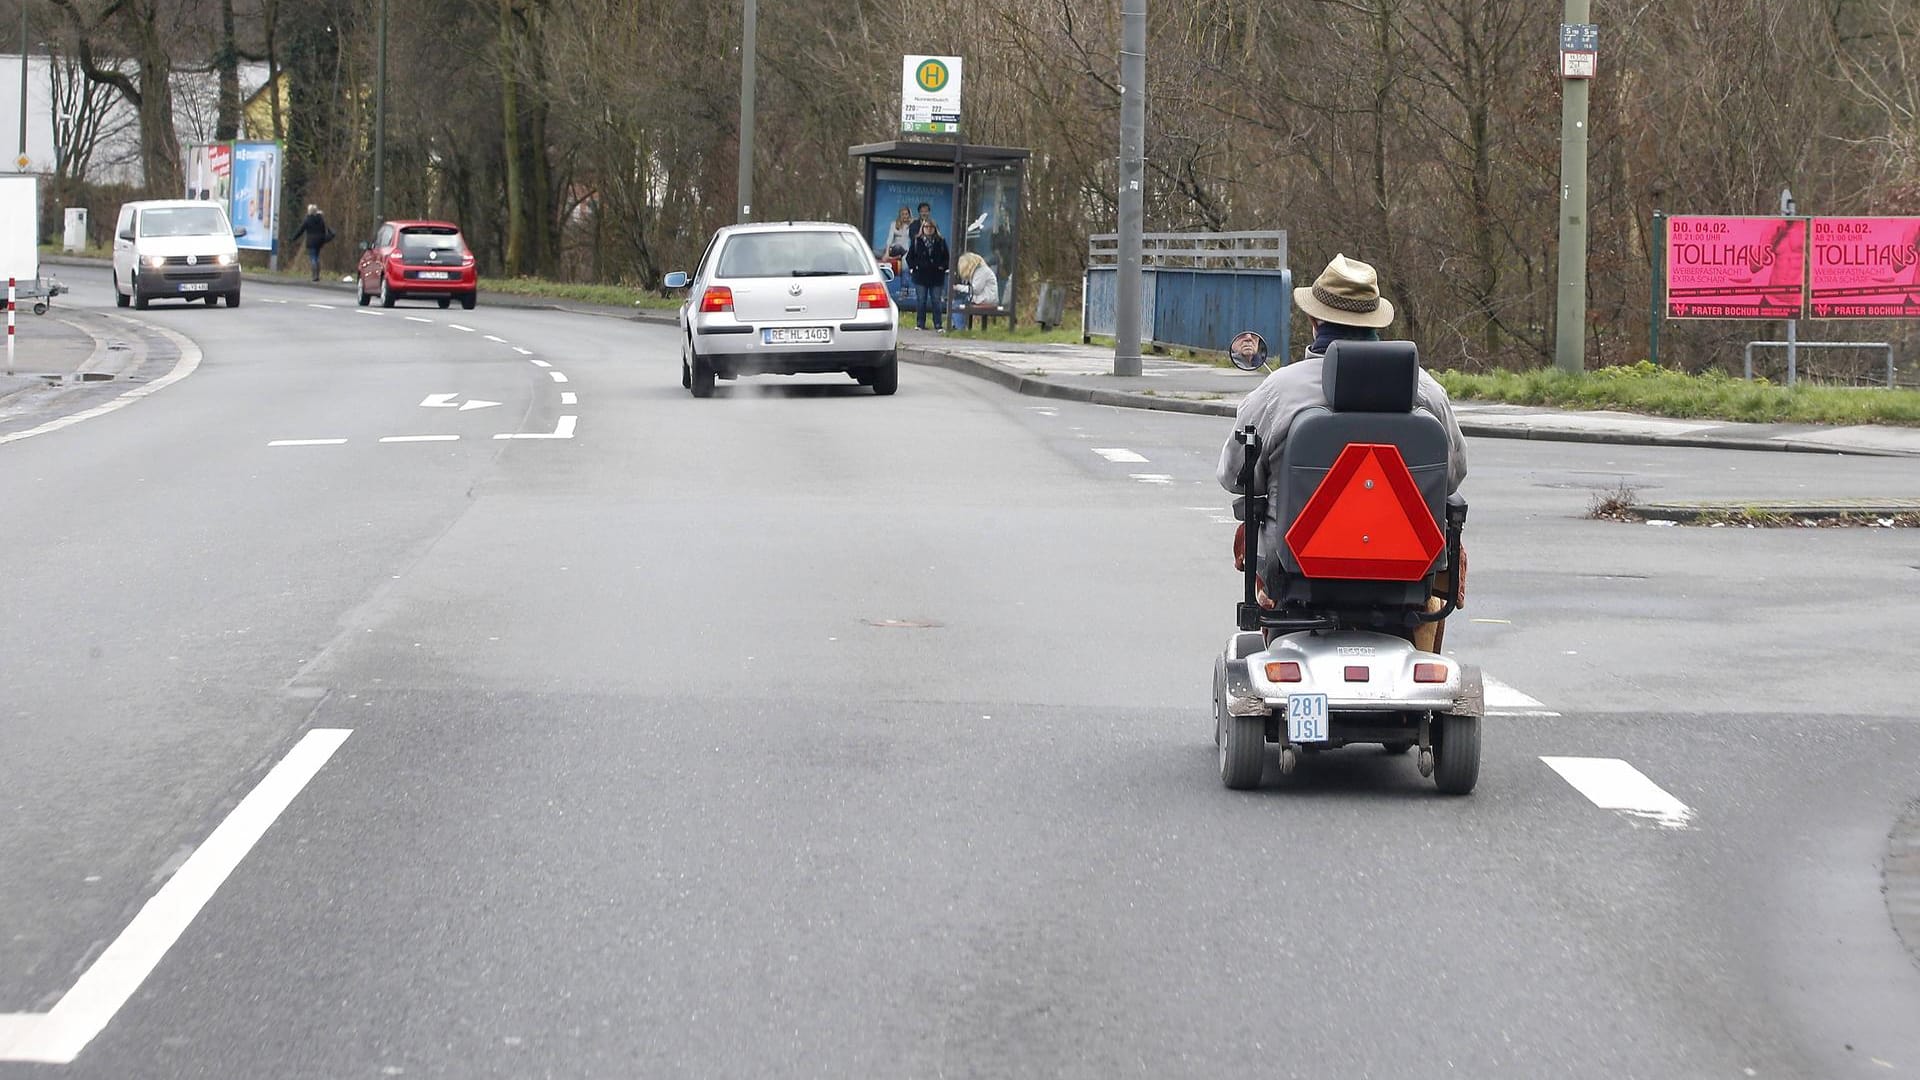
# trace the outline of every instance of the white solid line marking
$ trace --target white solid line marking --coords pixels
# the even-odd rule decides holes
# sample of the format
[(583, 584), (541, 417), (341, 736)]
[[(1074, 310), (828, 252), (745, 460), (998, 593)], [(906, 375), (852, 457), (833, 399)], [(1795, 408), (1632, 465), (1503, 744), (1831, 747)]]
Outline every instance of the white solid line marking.
[(448, 324), (449, 328), (459, 331), (471, 333), (476, 332), (473, 328), (458, 324)]
[(1688, 827), (1693, 817), (1693, 811), (1625, 761), (1612, 758), (1558, 757), (1542, 756), (1541, 760), (1597, 806), (1651, 820), (1665, 827), (1678, 829)]
[(490, 334), (484, 336), (487, 340), (502, 344), (506, 343), (505, 339)]
[(504, 433), (493, 436), (497, 440), (535, 440), (570, 439), (574, 437), (577, 420), (575, 415), (563, 415), (559, 419), (554, 433)]
[(1131, 478), (1142, 483), (1157, 484), (1172, 484), (1173, 476), (1166, 474), (1129, 474)]
[(0, 446), (51, 432), (118, 410), (193, 374), (202, 360), (201, 349), (189, 339), (167, 328), (118, 315), (109, 317), (152, 330), (171, 341), (179, 352), (179, 359), (171, 371), (150, 383), (127, 391), (96, 407), (51, 420), (32, 428), (6, 435), (0, 435)]
[(561, 394), (561, 403), (564, 405), (573, 405), (577, 404), (577, 395), (573, 392), (568, 391)]
[(405, 316), (406, 320), (409, 321), (431, 324), (433, 320), (424, 317), (412, 316)]
[(553, 380), (558, 383), (566, 383), (568, 380), (566, 375), (561, 372), (550, 370), (548, 373)]
[(434, 434), (430, 435), (412, 435), (383, 437), (378, 440), (382, 443), (401, 443), (424, 442), (457, 441), (460, 437), (456, 434)]
[(47, 1013), (0, 1015), (0, 1060), (69, 1064), (106, 1026), (258, 841), (352, 732), (348, 728), (310, 730), (240, 803), (145, 905), (121, 933)]
[(312, 308), (327, 310), (335, 309), (336, 305), (313, 303), (309, 303), (305, 306)]
[(530, 350), (515, 346), (514, 351), (524, 356), (531, 356), (532, 354)]
[(1141, 455), (1128, 449), (1120, 448), (1093, 448), (1093, 452), (1114, 463), (1144, 463), (1149, 460)]
[(535, 359), (530, 359), (530, 363), (542, 368), (550, 368), (551, 364), (543, 360)]
[(348, 440), (344, 438), (326, 438), (322, 439), (291, 439), (270, 441), (267, 445), (271, 447), (296, 446), (316, 446), (345, 444)]

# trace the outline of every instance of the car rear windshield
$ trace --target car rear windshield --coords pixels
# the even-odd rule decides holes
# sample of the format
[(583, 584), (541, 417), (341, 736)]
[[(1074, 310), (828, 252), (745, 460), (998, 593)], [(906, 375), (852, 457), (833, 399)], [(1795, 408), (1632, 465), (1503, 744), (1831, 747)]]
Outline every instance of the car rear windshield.
[(722, 252), (716, 274), (722, 278), (789, 277), (856, 275), (871, 273), (864, 247), (852, 234), (835, 230), (793, 230), (789, 231), (740, 233), (731, 237)]
[(151, 208), (140, 212), (140, 235), (147, 237), (172, 237), (225, 235), (229, 232), (225, 217), (219, 207), (201, 207)]
[(433, 251), (448, 251), (463, 253), (465, 249), (461, 236), (457, 230), (424, 228), (403, 229), (399, 236), (400, 247), (405, 254), (423, 256)]

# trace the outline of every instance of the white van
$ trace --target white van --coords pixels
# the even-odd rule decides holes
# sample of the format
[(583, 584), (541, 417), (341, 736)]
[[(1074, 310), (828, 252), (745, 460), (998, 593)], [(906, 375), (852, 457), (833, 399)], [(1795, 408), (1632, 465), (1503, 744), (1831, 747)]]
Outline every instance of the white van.
[(240, 305), (241, 274), (235, 237), (245, 231), (232, 229), (224, 210), (218, 203), (195, 200), (153, 200), (124, 203), (115, 228), (113, 272), (117, 306), (145, 309), (153, 298), (180, 298), (188, 301), (201, 300), (213, 307), (223, 295), (229, 308)]

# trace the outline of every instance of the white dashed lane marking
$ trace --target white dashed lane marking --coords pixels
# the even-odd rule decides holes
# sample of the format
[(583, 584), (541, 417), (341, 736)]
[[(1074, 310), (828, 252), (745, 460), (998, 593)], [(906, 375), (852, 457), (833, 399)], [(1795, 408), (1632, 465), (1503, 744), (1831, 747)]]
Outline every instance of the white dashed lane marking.
[(1558, 757), (1542, 756), (1541, 760), (1596, 806), (1654, 822), (1665, 828), (1685, 829), (1693, 820), (1693, 811), (1626, 761), (1614, 758)]
[(433, 434), (431, 435), (417, 435), (389, 436), (380, 438), (378, 442), (385, 443), (439, 442), (450, 441), (456, 441), (461, 437), (456, 434)]
[(532, 355), (531, 351), (521, 347), (515, 346), (513, 348), (515, 352), (525, 356), (530, 356)]
[(561, 404), (566, 405), (573, 405), (577, 404), (577, 395), (573, 392), (568, 391), (561, 394)]
[(458, 324), (448, 324), (449, 328), (459, 331), (471, 333), (477, 332), (473, 328)]
[(555, 383), (564, 383), (568, 382), (567, 376), (561, 372), (550, 370), (548, 373)]
[(504, 433), (493, 436), (497, 440), (539, 440), (570, 439), (574, 437), (578, 417), (571, 415), (564, 415), (559, 418), (555, 431), (551, 433)]
[(1130, 474), (1130, 478), (1142, 483), (1163, 485), (1173, 483), (1173, 476), (1166, 474), (1155, 474), (1136, 473)]
[(406, 320), (421, 323), (430, 324), (434, 321), (424, 317), (414, 316), (405, 316)]
[(551, 368), (551, 363), (537, 359), (531, 359), (529, 362), (538, 367), (545, 368)]
[(306, 306), (317, 309), (328, 310), (334, 310), (336, 305), (313, 303), (308, 303)]
[(1094, 452), (1110, 462), (1131, 464), (1138, 463), (1146, 463), (1148, 459), (1132, 450), (1121, 448), (1093, 448)]
[(323, 438), (319, 439), (294, 439), (270, 441), (267, 445), (271, 447), (285, 447), (335, 445), (345, 444), (348, 440), (341, 438)]
[(1560, 713), (1546, 709), (1544, 703), (1483, 672), (1484, 704), (1489, 715), (1545, 717), (1559, 717)]
[(487, 340), (502, 344), (506, 344), (505, 339), (490, 334), (484, 336)]

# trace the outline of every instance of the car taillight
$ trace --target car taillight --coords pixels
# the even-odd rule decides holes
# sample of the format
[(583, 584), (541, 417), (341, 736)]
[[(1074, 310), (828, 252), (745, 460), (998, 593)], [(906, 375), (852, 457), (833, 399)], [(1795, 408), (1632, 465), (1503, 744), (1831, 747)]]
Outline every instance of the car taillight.
[(1413, 679), (1417, 683), (1444, 683), (1448, 676), (1447, 665), (1435, 663), (1417, 663), (1414, 667)]
[(1302, 674), (1300, 664), (1296, 662), (1269, 662), (1265, 668), (1266, 675), (1269, 681), (1277, 683), (1294, 683), (1302, 681)]
[(396, 262), (400, 262), (403, 257), (401, 252), (397, 249), (390, 252), (387, 257), (389, 261)]
[(885, 308), (889, 306), (889, 298), (884, 283), (878, 282), (866, 282), (859, 286), (857, 309), (866, 309)]
[(734, 310), (731, 288), (723, 286), (710, 286), (703, 292), (699, 310), (704, 313), (717, 312), (730, 312)]

